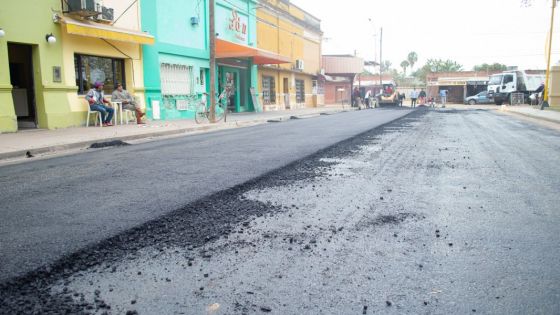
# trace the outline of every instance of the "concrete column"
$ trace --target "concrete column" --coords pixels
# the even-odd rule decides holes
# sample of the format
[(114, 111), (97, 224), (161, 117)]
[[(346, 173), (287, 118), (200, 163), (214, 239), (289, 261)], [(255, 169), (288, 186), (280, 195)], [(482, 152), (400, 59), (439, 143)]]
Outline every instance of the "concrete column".
[(555, 65), (551, 67), (550, 77), (550, 81), (549, 102), (550, 106), (555, 108), (560, 109), (560, 62)]

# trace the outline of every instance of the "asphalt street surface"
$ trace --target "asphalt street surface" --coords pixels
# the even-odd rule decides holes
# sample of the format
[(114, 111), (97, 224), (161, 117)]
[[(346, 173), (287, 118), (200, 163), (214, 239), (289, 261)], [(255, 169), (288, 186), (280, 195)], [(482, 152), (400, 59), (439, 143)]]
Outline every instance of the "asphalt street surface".
[[(0, 286), (0, 314), (66, 313), (129, 314), (560, 314), (560, 193), (560, 133), (485, 110), (420, 110), (416, 111), (368, 110), (148, 144), (123, 147), (0, 169), (2, 215), (1, 227), (3, 271), (12, 274)], [(90, 190), (107, 192), (107, 200), (99, 204), (76, 192)], [(61, 222), (57, 225), (35, 213), (42, 209)], [(67, 227), (78, 211), (81, 222), (95, 222)], [(60, 230), (68, 237), (49, 244), (50, 233), (59, 237)], [(47, 249), (58, 252), (50, 260), (41, 258)], [(191, 165), (203, 157), (211, 164), (207, 167)], [(13, 271), (18, 267), (30, 273), (23, 275)], [(376, 127), (401, 115), (399, 120)], [(9, 209), (23, 213), (7, 215)], [(34, 253), (27, 246), (40, 248)]]
[(0, 282), (54, 262), (61, 257), (184, 206), (202, 197), (245, 182), (341, 141), (408, 114), (409, 110), (382, 110), (374, 111), (351, 112), (225, 131), (110, 149), (12, 166), (0, 167), (0, 254)]

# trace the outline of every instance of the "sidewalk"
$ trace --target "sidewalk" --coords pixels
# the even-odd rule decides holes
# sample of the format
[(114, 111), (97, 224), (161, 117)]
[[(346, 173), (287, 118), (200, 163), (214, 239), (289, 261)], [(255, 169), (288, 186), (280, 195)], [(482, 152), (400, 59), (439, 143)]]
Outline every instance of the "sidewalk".
[[(506, 113), (516, 115), (520, 115), (536, 119), (544, 120), (549, 122), (556, 123), (560, 124), (560, 111), (552, 110), (550, 109), (540, 110), (540, 107), (535, 106), (523, 105), (513, 105), (515, 106), (507, 105), (497, 106), (492, 104), (490, 105), (475, 105), (453, 104), (449, 104), (445, 107), (449, 109), (472, 110), (476, 109), (493, 110), (500, 111)], [(441, 108), (439, 104), (436, 108)]]
[(521, 115), (544, 120), (555, 123), (560, 123), (560, 112), (555, 110), (548, 109), (540, 110), (540, 107), (534, 106), (511, 106), (505, 105), (500, 108), (501, 112), (502, 111), (508, 112)]
[(193, 120), (155, 121), (148, 121), (146, 125), (137, 125), (133, 123), (126, 125), (119, 125), (111, 127), (81, 127), (53, 130), (37, 129), (20, 131), (15, 133), (0, 134), (0, 160), (17, 159), (24, 158), (29, 150), (32, 155), (43, 154), (50, 154), (73, 149), (81, 149), (89, 147), (92, 143), (118, 140), (127, 141), (174, 135), (199, 133), (262, 124), (272, 121), (283, 121), (291, 119), (291, 117), (304, 118), (340, 112), (344, 110), (353, 110), (348, 106), (328, 105), (323, 107), (298, 109), (257, 113), (237, 113), (228, 115), (226, 123), (207, 124), (199, 125)]

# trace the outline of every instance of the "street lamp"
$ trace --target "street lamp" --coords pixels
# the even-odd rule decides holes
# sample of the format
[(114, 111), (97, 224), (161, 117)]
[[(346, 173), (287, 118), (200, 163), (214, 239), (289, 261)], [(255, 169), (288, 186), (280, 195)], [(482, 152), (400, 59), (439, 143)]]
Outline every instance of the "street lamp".
[(46, 41), (50, 44), (52, 44), (56, 43), (57, 40), (55, 36), (51, 33), (52, 34), (47, 34), (45, 37)]

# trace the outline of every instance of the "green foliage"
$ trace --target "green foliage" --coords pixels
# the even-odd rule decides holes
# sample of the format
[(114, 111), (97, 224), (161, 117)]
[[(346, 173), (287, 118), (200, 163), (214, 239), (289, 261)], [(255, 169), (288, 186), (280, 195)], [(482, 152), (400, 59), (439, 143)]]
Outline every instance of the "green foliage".
[(381, 64), (381, 68), (383, 72), (387, 72), (387, 71), (391, 70), (392, 63), (390, 62), (392, 61), (386, 60)]
[(445, 60), (439, 59), (428, 59), (425, 65), (413, 73), (415, 77), (425, 83), (426, 76), (430, 73), (441, 72), (454, 72), (463, 70), (463, 66), (455, 61), (449, 59)]
[(410, 66), (411, 70), (413, 69), (418, 59), (418, 56), (416, 52), (413, 51), (409, 53), (407, 57), (407, 60)]
[(490, 64), (484, 63), (483, 64), (477, 65), (474, 66), (473, 70), (478, 71), (503, 71), (507, 70), (507, 66), (503, 64), (497, 63)]
[(400, 65), (403, 70), (404, 77), (406, 77), (406, 70), (410, 65), (409, 61), (405, 60), (403, 60), (400, 64)]

